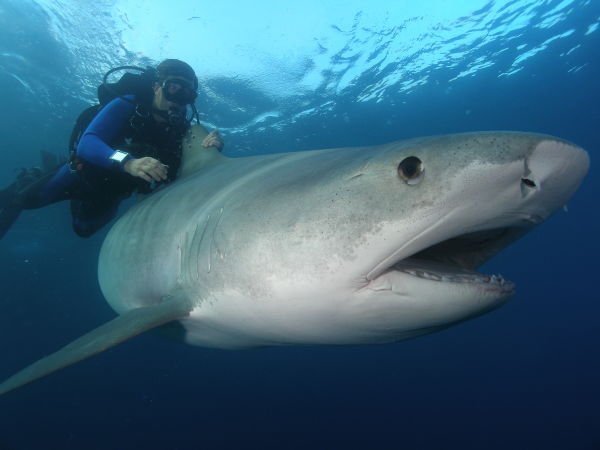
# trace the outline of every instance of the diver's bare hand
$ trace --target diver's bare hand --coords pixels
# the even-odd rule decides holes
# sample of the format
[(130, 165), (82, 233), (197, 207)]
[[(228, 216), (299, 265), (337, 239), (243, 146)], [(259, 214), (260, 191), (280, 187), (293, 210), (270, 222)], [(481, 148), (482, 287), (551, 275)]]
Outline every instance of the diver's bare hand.
[(219, 130), (214, 130), (206, 136), (202, 142), (202, 146), (205, 147), (210, 147), (212, 146), (216, 148), (220, 151), (221, 151), (224, 146), (224, 143), (219, 134)]
[(135, 177), (139, 177), (148, 182), (160, 182), (167, 179), (167, 171), (168, 167), (155, 158), (149, 157), (144, 157), (136, 159), (132, 159), (126, 162), (123, 167), (125, 172)]

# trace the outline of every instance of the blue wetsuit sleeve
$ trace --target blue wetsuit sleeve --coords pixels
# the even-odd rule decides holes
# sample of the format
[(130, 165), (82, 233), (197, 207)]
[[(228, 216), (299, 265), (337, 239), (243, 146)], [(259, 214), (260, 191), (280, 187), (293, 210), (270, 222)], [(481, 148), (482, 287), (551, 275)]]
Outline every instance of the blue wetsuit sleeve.
[(134, 112), (135, 106), (133, 102), (134, 97), (129, 95), (125, 96), (129, 101), (119, 98), (113, 100), (103, 107), (90, 123), (84, 132), (77, 146), (77, 155), (84, 160), (96, 165), (106, 168), (115, 168), (115, 164), (110, 158), (115, 151), (109, 144), (117, 138)]

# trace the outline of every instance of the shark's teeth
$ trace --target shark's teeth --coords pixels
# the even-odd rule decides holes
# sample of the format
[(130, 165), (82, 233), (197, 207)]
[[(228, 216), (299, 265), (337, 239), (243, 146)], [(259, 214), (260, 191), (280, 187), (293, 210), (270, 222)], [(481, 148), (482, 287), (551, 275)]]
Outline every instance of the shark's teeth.
[(503, 278), (501, 274), (495, 275), (487, 275), (458, 267), (440, 263), (415, 259), (407, 259), (400, 262), (393, 266), (393, 269), (420, 278), (440, 282), (465, 283), (474, 283), (485, 284), (492, 287), (513, 288), (512, 283)]

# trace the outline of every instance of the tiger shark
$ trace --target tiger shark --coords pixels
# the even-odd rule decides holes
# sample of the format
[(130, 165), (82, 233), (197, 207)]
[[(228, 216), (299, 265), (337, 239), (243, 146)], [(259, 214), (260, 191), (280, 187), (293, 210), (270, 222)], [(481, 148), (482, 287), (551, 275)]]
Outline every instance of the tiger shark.
[(119, 316), (24, 369), (0, 384), (0, 395), (151, 329), (177, 331), (176, 336), (188, 344), (225, 349), (283, 345), (349, 345), (390, 343), (442, 330), (490, 311), (504, 304), (514, 293), (514, 284), (500, 276), (482, 274), (475, 269), (565, 205), (582, 181), (589, 167), (588, 153), (571, 143), (551, 136), (516, 132), (483, 132), (420, 138), (369, 147), (344, 148), (232, 158), (224, 157), (214, 148), (203, 148), (201, 142), (207, 131), (197, 124), (184, 139), (182, 170), (179, 180), (133, 206), (111, 228), (100, 251), (98, 274), (102, 293)]

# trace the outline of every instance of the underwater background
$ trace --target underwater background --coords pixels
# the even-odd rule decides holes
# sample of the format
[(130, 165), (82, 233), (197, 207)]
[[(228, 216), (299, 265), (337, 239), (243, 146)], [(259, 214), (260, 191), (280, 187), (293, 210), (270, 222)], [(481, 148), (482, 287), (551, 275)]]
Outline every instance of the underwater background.
[[(182, 58), (196, 69), (201, 85), (197, 106), (206, 127), (221, 130), (229, 157), (379, 143), (419, 136), (482, 130), (520, 130), (552, 134), (575, 142), (591, 153), (590, 173), (567, 207), (485, 265), (481, 271), (501, 274), (517, 284), (516, 296), (499, 310), (439, 333), (391, 345), (354, 347), (297, 347), (236, 351), (209, 350), (169, 341), (149, 333), (0, 398), (0, 449), (339, 449), (600, 449), (600, 323), (598, 210), (600, 127), (600, 6), (599, 0), (424, 0), (420, 2), (400, 0), (207, 1), (103, 0), (0, 0), (0, 187), (10, 184), (18, 168), (39, 164), (40, 149), (65, 155), (69, 133), (79, 112), (95, 100), (95, 90), (108, 68), (124, 64), (153, 65), (165, 58)], [(114, 317), (99, 290), (96, 274), (98, 252), (108, 228), (86, 241), (72, 234), (67, 203), (24, 213), (0, 244), (0, 379)]]

